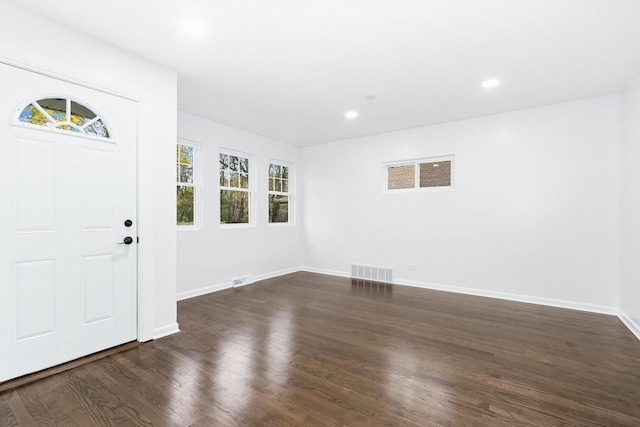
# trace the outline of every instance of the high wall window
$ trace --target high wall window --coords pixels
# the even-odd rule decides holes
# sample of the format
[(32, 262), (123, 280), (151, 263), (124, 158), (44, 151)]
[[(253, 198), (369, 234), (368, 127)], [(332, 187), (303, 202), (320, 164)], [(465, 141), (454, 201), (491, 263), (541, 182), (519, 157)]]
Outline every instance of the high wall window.
[(432, 190), (453, 189), (453, 176), (454, 156), (438, 157), (389, 163), (384, 164), (385, 180), (385, 190), (389, 191), (408, 190)]
[(176, 166), (177, 188), (177, 224), (180, 226), (191, 226), (196, 225), (197, 201), (198, 192), (196, 175), (197, 177), (196, 163), (197, 149), (195, 145), (181, 142), (177, 146), (177, 161)]
[(268, 178), (269, 223), (291, 223), (291, 209), (292, 205), (291, 194), (291, 170), (290, 166), (277, 163), (269, 163)]
[(219, 156), (220, 201), (220, 224), (249, 224), (251, 221), (251, 203), (252, 203), (250, 167), (250, 159), (248, 155), (244, 155), (227, 152), (222, 152)]

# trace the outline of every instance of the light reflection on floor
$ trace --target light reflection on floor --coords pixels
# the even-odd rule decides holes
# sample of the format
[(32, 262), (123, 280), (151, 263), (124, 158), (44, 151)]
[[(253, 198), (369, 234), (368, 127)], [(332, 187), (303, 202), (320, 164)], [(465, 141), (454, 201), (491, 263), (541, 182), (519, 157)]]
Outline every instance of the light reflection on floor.
[(255, 374), (254, 355), (256, 344), (261, 338), (255, 331), (247, 327), (235, 327), (229, 332), (233, 339), (220, 342), (219, 347), (218, 366), (213, 375), (216, 393), (216, 401), (219, 407), (223, 407), (232, 414), (240, 414), (251, 403), (246, 400), (253, 395), (250, 391), (251, 381)]
[(292, 350), (296, 344), (293, 341), (292, 329), (291, 310), (285, 309), (280, 311), (270, 319), (268, 338), (266, 348), (268, 355), (268, 360), (269, 368), (267, 371), (267, 378), (270, 382), (279, 386), (283, 386), (287, 383), (288, 377), (288, 371)]

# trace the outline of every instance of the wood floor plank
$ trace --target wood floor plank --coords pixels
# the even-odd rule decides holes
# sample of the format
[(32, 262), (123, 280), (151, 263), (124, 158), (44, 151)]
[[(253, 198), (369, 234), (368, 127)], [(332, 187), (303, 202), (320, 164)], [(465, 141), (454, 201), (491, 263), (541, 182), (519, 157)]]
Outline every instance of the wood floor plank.
[(500, 426), (640, 426), (640, 342), (613, 316), (406, 287), (358, 281), (312, 273), (300, 272), (179, 302), (179, 333), (0, 394), (0, 425), (5, 426), (283, 426)]
[(10, 396), (6, 395), (6, 399), (0, 399), (0, 416), (3, 423), (10, 427), (24, 425), (36, 425), (36, 420), (32, 417), (30, 412), (21, 400), (17, 393), (15, 393)]

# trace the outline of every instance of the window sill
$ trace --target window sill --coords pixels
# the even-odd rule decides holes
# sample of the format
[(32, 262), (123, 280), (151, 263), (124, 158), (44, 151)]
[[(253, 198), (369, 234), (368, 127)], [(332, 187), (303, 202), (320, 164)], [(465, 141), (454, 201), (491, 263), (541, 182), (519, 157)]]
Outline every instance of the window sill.
[(283, 222), (279, 223), (268, 223), (268, 226), (271, 227), (290, 227), (295, 226), (295, 223), (289, 222)]
[(242, 223), (244, 224), (220, 224), (220, 229), (240, 229), (255, 228), (255, 224), (251, 223), (246, 224)]
[(441, 187), (423, 187), (419, 188), (397, 189), (386, 189), (382, 192), (386, 194), (417, 193), (426, 193), (435, 192), (433, 193), (442, 192), (452, 192), (456, 189), (452, 186), (443, 186)]

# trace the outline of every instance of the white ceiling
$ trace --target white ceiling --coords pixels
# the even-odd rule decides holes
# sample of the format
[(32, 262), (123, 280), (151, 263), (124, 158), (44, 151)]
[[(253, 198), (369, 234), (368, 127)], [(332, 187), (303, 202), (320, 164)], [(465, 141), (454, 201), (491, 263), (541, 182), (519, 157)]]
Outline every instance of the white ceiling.
[[(12, 0), (15, 4), (177, 71), (179, 110), (297, 145), (308, 145), (620, 92), (640, 70), (640, 0), (158, 0)], [(192, 37), (181, 28), (184, 18), (198, 18), (204, 26), (204, 37)], [(498, 77), (502, 85), (491, 90), (481, 88), (482, 80)], [(359, 118), (345, 119), (344, 112), (357, 109)]]

